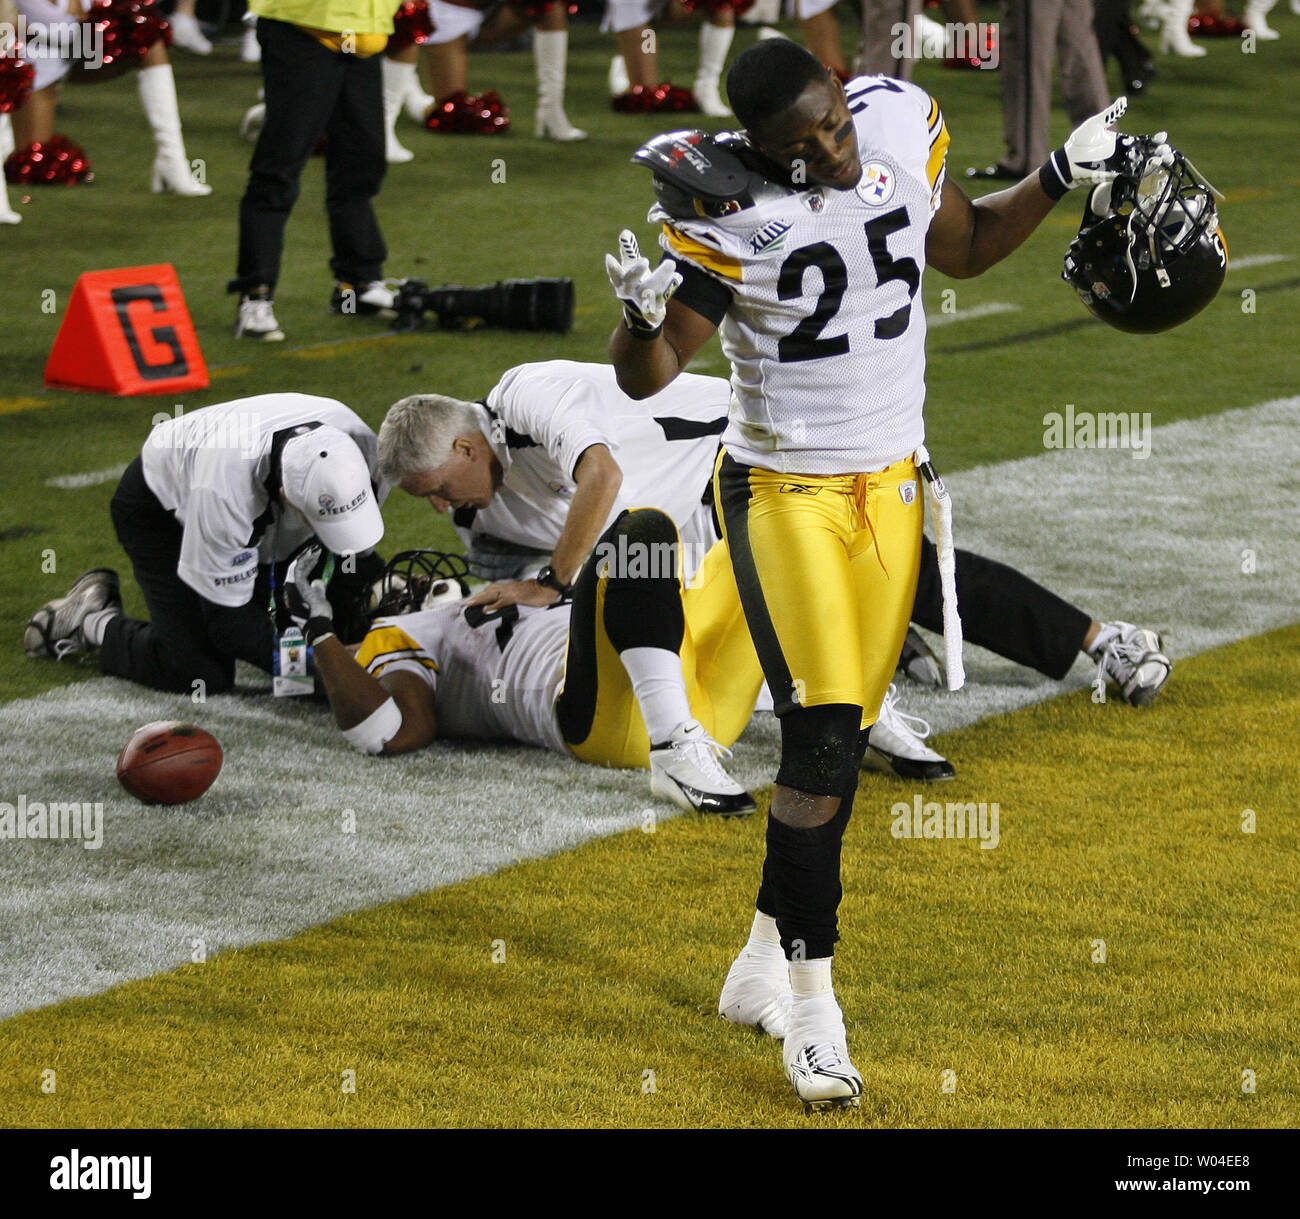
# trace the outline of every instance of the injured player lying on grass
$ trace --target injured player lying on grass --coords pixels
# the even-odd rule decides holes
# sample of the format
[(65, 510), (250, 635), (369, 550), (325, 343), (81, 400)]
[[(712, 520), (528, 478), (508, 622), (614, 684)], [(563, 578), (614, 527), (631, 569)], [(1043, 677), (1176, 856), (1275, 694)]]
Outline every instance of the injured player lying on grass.
[[(750, 721), (763, 681), (724, 545), (712, 549), (687, 588), (676, 575), (678, 536), (671, 519), (655, 508), (625, 512), (605, 531), (574, 585), (572, 601), (545, 607), (512, 605), (492, 611), (462, 601), (453, 572), (451, 599), (429, 607), (430, 583), (391, 581), (381, 612), (355, 654), (331, 635), (324, 585), (309, 578), (309, 555), (289, 579), (314, 646), (316, 668), (344, 737), (359, 751), (389, 755), (422, 748), (438, 738), (520, 741), (609, 767), (651, 769), (651, 791), (687, 809), (727, 816), (753, 813), (754, 800), (726, 774), (719, 761)], [(674, 554), (674, 562), (627, 563), (626, 556)]]

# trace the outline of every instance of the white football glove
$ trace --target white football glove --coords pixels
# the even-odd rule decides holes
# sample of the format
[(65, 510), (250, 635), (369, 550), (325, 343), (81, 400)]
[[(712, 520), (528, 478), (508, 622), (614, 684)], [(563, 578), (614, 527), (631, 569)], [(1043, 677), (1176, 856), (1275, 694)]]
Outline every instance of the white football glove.
[(623, 303), (625, 324), (635, 336), (651, 338), (658, 334), (665, 321), (667, 302), (683, 281), (673, 260), (666, 259), (652, 271), (648, 260), (641, 255), (636, 237), (630, 230), (623, 230), (619, 237), (619, 259), (607, 254), (605, 258), (606, 271), (616, 294)]
[(313, 573), (321, 563), (322, 549), (317, 543), (304, 548), (289, 564), (285, 577), (285, 605), (294, 621), (302, 628), (308, 644), (313, 644), (320, 638), (334, 632), (333, 611), (327, 596), (327, 582), (332, 574), (333, 556), (328, 556), (322, 574), (313, 578)]
[[(1127, 110), (1127, 97), (1120, 97), (1105, 110), (1087, 119), (1073, 131), (1062, 148), (1054, 152), (1039, 175), (1044, 187), (1052, 197), (1059, 198), (1068, 190), (1082, 185), (1095, 186), (1111, 181), (1123, 171), (1140, 179), (1155, 168), (1173, 164), (1173, 152), (1167, 142), (1167, 132), (1160, 132), (1151, 137), (1154, 146), (1148, 155), (1142, 156), (1144, 138), (1118, 134), (1112, 126)], [(1134, 159), (1141, 157), (1141, 164)]]

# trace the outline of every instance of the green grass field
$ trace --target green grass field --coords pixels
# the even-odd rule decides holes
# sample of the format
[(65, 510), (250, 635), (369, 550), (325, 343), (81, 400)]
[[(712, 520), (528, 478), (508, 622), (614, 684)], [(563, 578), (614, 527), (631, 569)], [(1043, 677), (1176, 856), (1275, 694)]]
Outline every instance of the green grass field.
[[(867, 1093), (861, 1111), (828, 1119), (828, 1126), (1290, 1126), (1300, 1120), (1296, 1067), (1295, 737), (1300, 725), (1300, 631), (1292, 627), (1180, 662), (1169, 690), (1152, 709), (1094, 708), (1081, 692), (943, 738), (962, 775), (941, 798), (1000, 801), (1003, 845), (898, 842), (888, 836), (888, 805), (912, 789), (868, 777), (846, 848), (845, 946), (837, 983)], [(745, 929), (762, 850), (762, 818), (720, 825), (684, 818), (341, 918), (302, 933), (0, 1022), (0, 1125), (766, 1126), (806, 1123), (781, 1074), (779, 1046), (727, 1027), (713, 1015), (717, 988)], [(567, 111), (592, 137), (576, 146), (532, 140), (533, 68), (528, 54), (486, 54), (472, 64), (471, 85), (498, 88), (515, 113), (515, 131), (499, 139), (432, 137), (403, 121), (398, 134), (418, 159), (390, 169), (379, 204), (393, 274), (472, 284), (513, 276), (571, 275), (579, 305), (568, 337), (492, 332), (387, 335), (377, 320), (331, 316), (321, 163), (310, 165), (290, 224), (276, 311), (288, 340), (267, 348), (232, 338), (237, 211), (250, 149), (236, 131), (259, 80), (227, 44), (206, 61), (175, 53), (189, 155), (204, 159), (214, 195), (196, 201), (146, 193), (152, 146), (131, 79), (69, 91), (58, 128), (85, 146), (97, 170), (92, 186), (9, 193), (25, 223), (0, 230), (0, 445), (6, 473), (0, 536), (0, 702), (93, 678), (93, 668), (27, 661), (18, 642), (29, 614), (89, 566), (123, 563), (106, 510), (115, 480), (64, 490), (47, 481), (127, 463), (171, 398), (118, 399), (43, 389), (41, 370), (79, 272), (164, 261), (175, 264), (213, 377), (210, 389), (184, 397), (184, 409), (281, 388), (339, 397), (376, 427), (389, 403), (415, 390), (480, 397), (511, 364), (556, 357), (601, 361), (617, 313), (601, 261), (625, 226), (651, 247), (649, 175), (628, 163), (635, 146), (671, 122), (613, 115), (603, 95), (610, 40), (582, 24), (573, 29)], [(1157, 340), (1139, 340), (1094, 324), (1058, 274), (1083, 201), (1068, 198), (1015, 257), (975, 281), (925, 280), (930, 315), (1004, 302), (1016, 310), (934, 329), (929, 342), (928, 445), (945, 473), (1043, 453), (1043, 414), (1064, 409), (1150, 411), (1157, 427), (1294, 394), (1300, 176), (1288, 153), (1300, 123), (1300, 20), (1279, 6), (1271, 18), (1284, 37), (1251, 56), (1224, 42), (1196, 63), (1160, 58), (1161, 77), (1121, 124), (1128, 131), (1165, 129), (1226, 196), (1221, 213), (1231, 260), (1249, 259), (1202, 316)], [(920, 64), (916, 79), (941, 101), (952, 137), (949, 174), (993, 161), (1002, 150), (997, 76)], [(387, 548), (448, 543), (452, 534), (421, 504), (398, 494), (386, 506)], [(689, 84), (698, 34), (673, 28), (661, 35), (666, 75)], [(1205, 476), (1268, 486), (1269, 470), (1239, 467), (1230, 452)], [(90, 764), (72, 739), (30, 747), (65, 754), (70, 773)], [(725, 376), (721, 353), (710, 344), (697, 369)], [(1209, 517), (1190, 511), (1176, 526), (1195, 534)], [(1259, 810), (1258, 833), (1240, 832), (1244, 808)], [(45, 1068), (59, 1072), (55, 1096), (38, 1088)], [(357, 1071), (357, 1093), (340, 1092), (342, 1071)], [(1244, 1069), (1257, 1072), (1258, 1093), (1241, 1093)], [(956, 1093), (940, 1092), (944, 1070), (956, 1071)], [(1095, 939), (1107, 942), (1107, 963), (1091, 961)], [(143, 604), (128, 578), (127, 610)]]
[[(938, 799), (1000, 801), (1000, 845), (987, 852), (971, 841), (906, 841), (890, 837), (891, 804), (912, 799), (911, 786), (871, 775), (864, 780), (845, 845), (842, 955), (836, 983), (866, 1091), (860, 1111), (826, 1118), (835, 1125), (906, 1127), (1291, 1127), (1300, 1119), (1294, 1015), (1300, 992), (1293, 965), (1300, 930), (1293, 890), (1300, 786), (1289, 743), (1300, 719), (1300, 627), (1182, 663), (1170, 694), (1142, 716), (1116, 704), (1100, 717), (1083, 693), (953, 734), (943, 746), (969, 762)], [(780, 1071), (780, 1044), (716, 1017), (717, 989), (745, 932), (763, 845), (762, 817), (720, 824), (687, 817), (332, 922), (292, 939), (244, 950), (0, 1023), (0, 1115), (12, 1126), (621, 1126), (757, 1127), (807, 1124)], [(1236, 730), (1255, 744), (1249, 765), (1204, 766), (1220, 740), (1218, 710), (1231, 703)], [(1242, 833), (1242, 800), (1258, 805), (1256, 833)], [(44, 1070), (57, 1072), (54, 1096), (38, 1088)], [(1257, 1092), (1242, 1093), (1242, 1070), (1255, 1071)], [(343, 1091), (343, 1071), (356, 1072), (356, 1093)], [(944, 1071), (955, 1072), (956, 1092), (943, 1091)]]

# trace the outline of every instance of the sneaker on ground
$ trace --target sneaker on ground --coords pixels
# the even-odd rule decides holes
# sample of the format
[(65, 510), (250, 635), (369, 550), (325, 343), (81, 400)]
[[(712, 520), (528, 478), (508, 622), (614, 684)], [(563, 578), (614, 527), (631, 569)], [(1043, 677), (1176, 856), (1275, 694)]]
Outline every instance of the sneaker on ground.
[(940, 781), (955, 779), (955, 769), (949, 761), (924, 743), (931, 730), (926, 720), (902, 712), (898, 709), (896, 687), (891, 684), (887, 692), (877, 720), (869, 730), (868, 743), (863, 765), (865, 769), (891, 774), (904, 779), (920, 781)]
[(933, 688), (942, 688), (945, 682), (942, 666), (932, 650), (913, 626), (909, 626), (901, 654), (898, 668), (907, 677), (918, 684)]
[(395, 308), (396, 292), (383, 281), (371, 281), (363, 284), (336, 283), (330, 299), (330, 311), (334, 313), (372, 315)]
[(1163, 652), (1162, 640), (1156, 632), (1126, 622), (1115, 621), (1103, 624), (1088, 654), (1098, 663), (1098, 683), (1110, 677), (1119, 687), (1124, 701), (1134, 705), (1147, 705), (1155, 699), (1169, 678), (1173, 663)]
[(666, 743), (650, 749), (651, 793), (666, 797), (685, 809), (724, 816), (748, 815), (755, 811), (756, 806), (751, 796), (727, 774), (718, 760), (719, 756), (731, 757), (731, 751), (719, 745), (697, 720), (689, 720), (678, 726)]
[(787, 961), (781, 948), (774, 946), (767, 952), (747, 944), (731, 965), (721, 992), (718, 1008), (719, 1014), (730, 1023), (757, 1029), (774, 1038), (784, 1038), (788, 1031), (791, 1005), (793, 1001)]
[(24, 634), (24, 646), (28, 657), (49, 657), (60, 659), (72, 653), (91, 650), (80, 630), (88, 614), (111, 607), (122, 608), (118, 574), (110, 569), (97, 568), (88, 571), (79, 577), (65, 596), (50, 602), (38, 609), (29, 621)]
[(235, 331), (235, 337), (271, 342), (282, 341), (285, 337), (273, 313), (273, 301), (268, 297), (256, 295), (243, 295), (240, 300)]
[(792, 1002), (789, 1029), (783, 1043), (783, 1060), (787, 1076), (808, 1111), (858, 1106), (863, 1086), (862, 1077), (850, 1060), (842, 1014), (833, 994), (807, 998), (795, 997)]

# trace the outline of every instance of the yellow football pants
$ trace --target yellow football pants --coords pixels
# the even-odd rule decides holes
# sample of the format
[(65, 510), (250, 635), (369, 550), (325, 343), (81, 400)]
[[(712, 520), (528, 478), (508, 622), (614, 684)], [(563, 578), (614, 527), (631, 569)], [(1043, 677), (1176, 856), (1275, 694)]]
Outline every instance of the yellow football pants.
[[(721, 745), (730, 747), (750, 721), (763, 676), (744, 615), (725, 542), (710, 549), (690, 586), (682, 591), (685, 626), (681, 655), (684, 680), (692, 714)], [(621, 768), (646, 768), (649, 764), (649, 739), (629, 678), (604, 628), (604, 610), (608, 579), (602, 575), (597, 584), (594, 622), (596, 684), (594, 713), (588, 738), (568, 747), (583, 762)]]
[(862, 728), (872, 724), (896, 667), (913, 608), (920, 562), (923, 512), (921, 479), (910, 456), (878, 472), (855, 475), (813, 476), (782, 474), (736, 463), (724, 450), (715, 469), (715, 493), (742, 603), (778, 716), (795, 708), (847, 703), (863, 708)]

